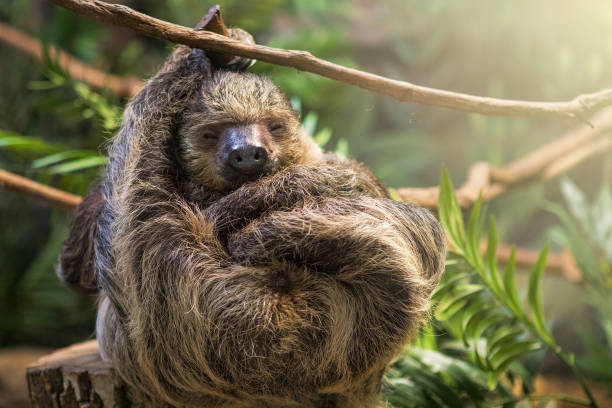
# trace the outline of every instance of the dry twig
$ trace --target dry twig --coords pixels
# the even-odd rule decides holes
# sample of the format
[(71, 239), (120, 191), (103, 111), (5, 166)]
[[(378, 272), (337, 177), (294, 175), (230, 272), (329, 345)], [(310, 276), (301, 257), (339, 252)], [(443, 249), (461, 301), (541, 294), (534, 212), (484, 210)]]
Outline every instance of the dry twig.
[[(57, 61), (61, 68), (69, 74), (72, 78), (85, 82), (93, 88), (97, 90), (108, 89), (118, 95), (128, 98), (134, 95), (142, 87), (142, 82), (138, 79), (134, 77), (124, 77), (108, 74), (84, 64), (64, 51), (60, 50), (52, 46), (48, 46), (48, 52), (49, 56), (53, 61)], [(33, 56), (38, 60), (42, 60), (44, 56), (44, 52), (42, 44), (37, 40), (28, 35), (23, 33), (8, 25), (0, 22), (0, 40), (13, 47)]]
[(581, 95), (567, 102), (534, 102), (498, 99), (464, 94), (424, 87), (402, 81), (395, 80), (335, 64), (315, 57), (308, 52), (304, 51), (278, 49), (265, 46), (248, 44), (208, 31), (200, 31), (163, 21), (135, 11), (123, 5), (94, 0), (48, 0), (55, 4), (77, 13), (108, 24), (126, 27), (148, 36), (207, 50), (250, 58), (313, 73), (374, 92), (390, 96), (398, 100), (488, 115), (513, 116), (553, 115), (576, 118), (585, 121), (590, 114), (612, 104), (612, 89)]

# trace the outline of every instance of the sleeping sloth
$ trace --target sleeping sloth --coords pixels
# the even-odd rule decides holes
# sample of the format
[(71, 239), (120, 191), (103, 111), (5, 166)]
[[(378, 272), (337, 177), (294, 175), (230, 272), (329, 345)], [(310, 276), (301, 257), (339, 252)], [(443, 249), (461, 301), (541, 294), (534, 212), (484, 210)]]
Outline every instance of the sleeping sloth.
[(187, 407), (373, 407), (379, 402), (383, 372), (425, 318), (429, 295), (443, 271), (445, 248), (443, 232), (437, 220), (425, 209), (391, 200), (385, 188), (363, 165), (322, 152), (300, 126), (299, 118), (279, 89), (265, 77), (213, 67), (202, 51), (180, 46), (126, 108), (122, 127), (111, 145), (104, 181), (92, 190), (76, 211), (57, 271), (63, 280), (83, 290), (100, 293), (96, 333), (103, 358), (110, 361), (131, 390), (143, 394), (153, 405)]

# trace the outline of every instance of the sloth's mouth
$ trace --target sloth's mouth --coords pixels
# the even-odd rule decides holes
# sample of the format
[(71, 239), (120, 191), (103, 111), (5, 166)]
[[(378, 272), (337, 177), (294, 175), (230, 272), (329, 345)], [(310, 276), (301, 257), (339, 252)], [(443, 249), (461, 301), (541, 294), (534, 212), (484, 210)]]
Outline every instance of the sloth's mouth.
[(264, 168), (254, 172), (239, 171), (229, 166), (225, 166), (221, 169), (219, 169), (219, 173), (223, 179), (227, 182), (231, 189), (236, 189), (246, 183), (255, 181), (266, 176), (273, 174), (279, 170), (276, 160), (271, 160)]

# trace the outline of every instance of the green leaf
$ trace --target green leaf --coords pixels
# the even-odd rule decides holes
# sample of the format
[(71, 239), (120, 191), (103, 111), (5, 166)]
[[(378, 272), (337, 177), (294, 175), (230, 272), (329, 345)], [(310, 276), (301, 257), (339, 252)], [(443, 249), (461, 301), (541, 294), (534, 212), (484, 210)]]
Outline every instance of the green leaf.
[(96, 152), (80, 150), (67, 150), (65, 151), (50, 155), (37, 159), (32, 162), (32, 168), (40, 168), (52, 165), (68, 159), (81, 158), (93, 156), (100, 157)]
[(60, 151), (61, 147), (48, 143), (41, 139), (37, 138), (24, 136), (8, 131), (0, 130), (0, 148), (8, 148), (17, 151), (25, 151), (37, 154), (45, 154), (54, 153)]
[(510, 363), (527, 353), (533, 351), (540, 349), (542, 347), (541, 343), (537, 341), (525, 340), (501, 347), (493, 354), (489, 360), (495, 371), (498, 375), (506, 369)]
[(74, 160), (59, 164), (49, 168), (49, 174), (60, 174), (82, 170), (93, 167), (105, 165), (107, 162), (107, 157), (103, 156), (94, 156), (81, 159)]
[(503, 344), (514, 340), (520, 336), (524, 333), (524, 329), (517, 327), (499, 327), (493, 334), (487, 338), (487, 355), (493, 355)]
[[(450, 317), (459, 310), (455, 310), (456, 306), (460, 304), (462, 305), (471, 298), (477, 295), (484, 290), (484, 286), (473, 284), (465, 284), (456, 288), (453, 294), (439, 303), (436, 311), (436, 315), (440, 320), (444, 320)], [(452, 315), (449, 311), (453, 311)]]
[(480, 337), (487, 331), (497, 325), (509, 319), (507, 316), (496, 313), (489, 312), (490, 314), (483, 319), (474, 327), (468, 327), (470, 337)]
[(305, 117), (303, 121), (302, 122), (302, 126), (305, 131), (310, 135), (312, 136), (314, 135), (318, 118), (317, 114), (313, 112), (309, 112)]
[(497, 251), (497, 234), (496, 225), (493, 217), (491, 215), (490, 219), (486, 257), (489, 274), (489, 280), (491, 288), (498, 297), (502, 294), (502, 284), (497, 264), (496, 249)]
[(482, 195), (480, 194), (474, 205), (470, 214), (467, 229), (466, 254), (467, 259), (481, 277), (486, 284), (488, 279), (483, 273), (485, 269), (480, 251), (480, 241), (482, 226), (481, 210), (482, 202)]
[(561, 190), (571, 212), (574, 218), (576, 219), (589, 230), (593, 228), (594, 226), (592, 222), (590, 211), (590, 207), (582, 191), (570, 180), (564, 177), (561, 181)]
[(483, 315), (486, 315), (487, 311), (484, 303), (478, 300), (474, 300), (472, 303), (464, 313), (461, 318), (461, 328), (463, 340), (465, 345), (468, 346), (468, 338), (472, 338), (469, 334), (469, 328), (472, 328), (476, 325), (482, 321)]
[(465, 253), (465, 245), (466, 241), (465, 230), (461, 210), (458, 204), (453, 185), (448, 172), (444, 165), (441, 170), (440, 183), (439, 206), (439, 213), (440, 221), (446, 231), (451, 242), (455, 250), (460, 254)]
[(548, 244), (546, 244), (541, 251), (534, 267), (532, 268), (529, 279), (528, 294), (528, 301), (535, 319), (535, 327), (538, 332), (538, 334), (551, 344), (554, 344), (554, 341), (550, 335), (545, 325), (544, 319), (541, 307), (541, 303), (539, 291), (539, 282), (542, 274), (546, 267), (546, 262), (548, 251)]
[(346, 158), (349, 156), (349, 147), (348, 140), (343, 138), (341, 138), (337, 143), (336, 147), (334, 151), (335, 153), (341, 157)]
[(313, 136), (314, 141), (322, 148), (324, 148), (330, 140), (332, 135), (332, 132), (330, 128), (325, 128), (321, 130), (317, 133), (317, 134)]
[(504, 299), (509, 307), (515, 315), (520, 316), (524, 315), (521, 308), (517, 290), (516, 289), (514, 276), (516, 267), (515, 262), (515, 250), (514, 245), (511, 250), (511, 254), (508, 262), (505, 269), (504, 276), (504, 289), (505, 295)]
[(434, 291), (430, 297), (435, 300), (440, 300), (457, 284), (461, 281), (469, 278), (470, 274), (466, 272), (455, 269), (449, 269), (448, 267), (444, 274), (442, 282), (438, 286)]

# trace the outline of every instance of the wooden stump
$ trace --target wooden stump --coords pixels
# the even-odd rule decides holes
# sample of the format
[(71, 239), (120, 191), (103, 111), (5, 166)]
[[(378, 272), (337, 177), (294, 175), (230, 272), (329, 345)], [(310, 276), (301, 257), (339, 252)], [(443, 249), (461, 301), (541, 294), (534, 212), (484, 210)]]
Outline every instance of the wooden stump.
[(144, 404), (133, 399), (126, 387), (114, 372), (111, 366), (102, 360), (99, 354), (97, 341), (93, 340), (73, 345), (57, 351), (43, 357), (27, 368), (27, 378), (30, 401), (33, 408), (104, 408), (144, 407)]

